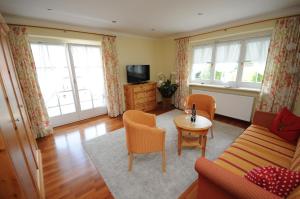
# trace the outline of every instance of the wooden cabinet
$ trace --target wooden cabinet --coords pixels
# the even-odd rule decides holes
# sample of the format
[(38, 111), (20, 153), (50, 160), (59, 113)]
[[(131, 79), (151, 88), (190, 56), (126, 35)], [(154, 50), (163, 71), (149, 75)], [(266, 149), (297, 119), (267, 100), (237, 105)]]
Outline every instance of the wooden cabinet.
[(31, 126), (28, 117), (20, 88), (19, 83), (16, 77), (15, 69), (9, 47), (8, 42), (6, 37), (0, 34), (0, 198), (10, 199), (11, 198), (15, 198), (34, 199), (43, 198), (43, 182), (42, 167), (40, 155), (36, 142), (31, 131)]
[(156, 82), (148, 82), (150, 83), (136, 84), (128, 84), (124, 85), (124, 91), (126, 107), (126, 110), (130, 110), (134, 109), (135, 110), (150, 111), (156, 108), (157, 101), (156, 100)]

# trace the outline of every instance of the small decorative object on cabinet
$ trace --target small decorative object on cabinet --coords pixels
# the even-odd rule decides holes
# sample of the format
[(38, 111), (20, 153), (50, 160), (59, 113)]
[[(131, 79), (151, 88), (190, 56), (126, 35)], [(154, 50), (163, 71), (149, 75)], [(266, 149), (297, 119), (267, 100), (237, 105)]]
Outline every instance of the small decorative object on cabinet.
[(148, 82), (150, 83), (136, 84), (128, 84), (124, 85), (124, 91), (126, 107), (126, 110), (133, 110), (150, 111), (155, 109), (156, 107), (156, 82)]
[(170, 107), (172, 102), (172, 97), (173, 95), (176, 91), (178, 87), (177, 83), (174, 82), (175, 75), (174, 71), (172, 74), (171, 72), (169, 79), (167, 79), (165, 75), (162, 73), (158, 74), (158, 89), (162, 97), (162, 99), (163, 107), (166, 108)]

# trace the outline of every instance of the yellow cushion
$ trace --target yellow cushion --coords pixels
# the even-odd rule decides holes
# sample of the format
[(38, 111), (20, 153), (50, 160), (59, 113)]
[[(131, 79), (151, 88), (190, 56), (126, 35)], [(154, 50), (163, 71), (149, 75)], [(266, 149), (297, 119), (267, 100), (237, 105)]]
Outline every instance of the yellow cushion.
[[(298, 139), (298, 141), (295, 153), (293, 158), (291, 162), (291, 166), (290, 169), (294, 171), (300, 171), (300, 139)], [(288, 197), (288, 199), (296, 199), (300, 198), (300, 186), (298, 186)]]
[(290, 169), (294, 171), (300, 171), (300, 139), (298, 139), (298, 141), (295, 153), (291, 162), (291, 165)]
[(292, 159), (295, 152), (296, 146), (292, 145), (276, 135), (272, 133), (266, 128), (260, 126), (252, 125), (244, 131), (242, 135), (238, 137), (235, 141), (219, 158), (215, 160), (215, 163), (232, 172), (238, 175), (243, 176), (247, 172), (251, 170), (256, 167), (274, 166), (281, 167), (290, 168), (290, 164)]

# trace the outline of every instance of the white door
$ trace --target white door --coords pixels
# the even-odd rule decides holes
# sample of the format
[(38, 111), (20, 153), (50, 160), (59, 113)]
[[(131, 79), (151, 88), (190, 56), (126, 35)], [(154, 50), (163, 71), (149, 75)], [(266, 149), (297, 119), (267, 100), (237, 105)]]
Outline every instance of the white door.
[(105, 99), (104, 80), (102, 63), (101, 48), (98, 46), (94, 46), (63, 44), (35, 43), (31, 43), (31, 46), (35, 62), (39, 84), (41, 88), (42, 93), (49, 116), (51, 125), (55, 127), (61, 125), (88, 118), (107, 113)]

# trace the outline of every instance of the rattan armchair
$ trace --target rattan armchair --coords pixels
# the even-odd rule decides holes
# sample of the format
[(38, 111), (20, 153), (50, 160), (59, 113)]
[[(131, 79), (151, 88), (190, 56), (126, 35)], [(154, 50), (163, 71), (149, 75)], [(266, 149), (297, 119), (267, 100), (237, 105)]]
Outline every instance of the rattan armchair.
[(126, 141), (128, 152), (128, 170), (131, 171), (132, 167), (133, 158), (133, 154), (140, 154), (156, 152), (162, 152), (162, 169), (164, 173), (166, 169), (165, 139), (165, 131), (162, 129), (156, 127), (156, 117), (155, 115), (136, 110), (127, 110), (123, 115), (123, 122), (125, 127), (126, 133)]
[[(188, 96), (186, 100), (186, 106), (188, 107), (192, 107), (193, 104), (195, 104), (197, 115), (201, 115), (201, 116), (205, 117), (210, 120), (213, 121), (216, 108), (216, 104), (214, 98), (211, 96), (203, 94), (193, 94), (189, 96)], [(211, 136), (213, 139), (213, 125), (211, 128)]]

